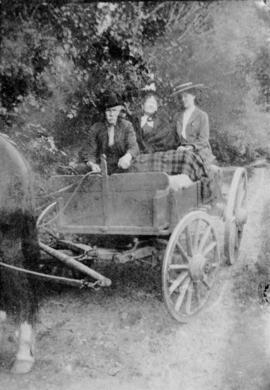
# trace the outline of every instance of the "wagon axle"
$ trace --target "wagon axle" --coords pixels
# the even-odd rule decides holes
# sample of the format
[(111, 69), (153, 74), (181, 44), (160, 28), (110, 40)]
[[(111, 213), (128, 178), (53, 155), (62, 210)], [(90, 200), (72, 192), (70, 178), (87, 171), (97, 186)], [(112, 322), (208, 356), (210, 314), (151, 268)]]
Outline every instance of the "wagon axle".
[(205, 265), (206, 265), (208, 261), (206, 257), (204, 257), (202, 253), (198, 253), (196, 254), (190, 258), (189, 268), (191, 279), (194, 281), (203, 280), (205, 276), (205, 271), (204, 273)]

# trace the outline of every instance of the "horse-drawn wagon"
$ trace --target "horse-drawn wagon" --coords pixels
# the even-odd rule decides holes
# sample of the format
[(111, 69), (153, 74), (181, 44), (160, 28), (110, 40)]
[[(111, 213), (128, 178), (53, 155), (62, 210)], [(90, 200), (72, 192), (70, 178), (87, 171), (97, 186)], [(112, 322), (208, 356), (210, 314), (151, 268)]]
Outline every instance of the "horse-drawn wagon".
[[(43, 210), (38, 219), (38, 227), (47, 231), (56, 238), (60, 248), (72, 250), (77, 256), (73, 257), (40, 242), (41, 249), (60, 260), (66, 265), (90, 276), (90, 280), (95, 280), (94, 286), (110, 286), (110, 280), (85, 264), (89, 261), (107, 260), (123, 263), (131, 261), (139, 261), (154, 257), (162, 258), (162, 287), (164, 302), (170, 314), (179, 322), (186, 322), (196, 314), (206, 303), (210, 296), (222, 263), (222, 254), (226, 259), (227, 264), (233, 264), (237, 258), (243, 230), (247, 217), (246, 201), (247, 189), (247, 176), (244, 168), (236, 168), (227, 194), (222, 194), (222, 168), (215, 167), (212, 177), (211, 193), (207, 196), (203, 195), (202, 182), (198, 181), (185, 188), (173, 189), (170, 185), (170, 176), (163, 172), (150, 172), (115, 174), (108, 176), (106, 170), (106, 162), (103, 162), (102, 173), (90, 173), (83, 175), (56, 175), (51, 180), (52, 187), (58, 195), (58, 199)], [(133, 245), (125, 247), (101, 248), (65, 240), (63, 236), (71, 234), (107, 236), (128, 237), (133, 238)], [(213, 217), (219, 217), (224, 223), (224, 251), (220, 247), (220, 241)]]

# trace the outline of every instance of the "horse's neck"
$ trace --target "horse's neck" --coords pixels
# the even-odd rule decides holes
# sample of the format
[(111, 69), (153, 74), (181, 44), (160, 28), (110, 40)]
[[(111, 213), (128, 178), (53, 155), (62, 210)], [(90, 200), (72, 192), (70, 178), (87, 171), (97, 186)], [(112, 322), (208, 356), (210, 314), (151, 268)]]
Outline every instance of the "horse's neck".
[(0, 179), (1, 183), (0, 196), (0, 208), (29, 208), (30, 204), (29, 202), (32, 197), (32, 181), (30, 171), (28, 165), (21, 154), (13, 144), (12, 144), (6, 139), (0, 136)]

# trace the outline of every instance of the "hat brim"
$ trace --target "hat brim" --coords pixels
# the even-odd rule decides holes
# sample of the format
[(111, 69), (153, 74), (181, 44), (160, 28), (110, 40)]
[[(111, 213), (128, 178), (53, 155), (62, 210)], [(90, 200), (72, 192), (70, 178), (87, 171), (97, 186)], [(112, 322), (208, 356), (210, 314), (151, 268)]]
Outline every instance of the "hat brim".
[(175, 96), (184, 92), (195, 90), (195, 91), (200, 90), (207, 87), (204, 86), (204, 84), (192, 84), (190, 85), (183, 85), (178, 87), (172, 92), (170, 96)]

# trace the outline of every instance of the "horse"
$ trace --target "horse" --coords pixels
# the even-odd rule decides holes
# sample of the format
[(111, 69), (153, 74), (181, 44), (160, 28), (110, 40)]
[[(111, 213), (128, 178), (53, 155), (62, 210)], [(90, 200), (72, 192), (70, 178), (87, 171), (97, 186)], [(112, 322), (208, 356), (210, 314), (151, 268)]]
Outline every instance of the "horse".
[(38, 288), (37, 281), (29, 276), (29, 274), (8, 268), (8, 266), (19, 267), (24, 270), (32, 270), (36, 271), (40, 254), (34, 209), (33, 182), (30, 167), (14, 143), (5, 135), (0, 133), (0, 259), (0, 326), (5, 320), (7, 315), (11, 315), (18, 327), (18, 345), (14, 361), (11, 368), (11, 372), (18, 374), (28, 373), (33, 367), (35, 360), (34, 352), (35, 344), (34, 329), (38, 311)]

